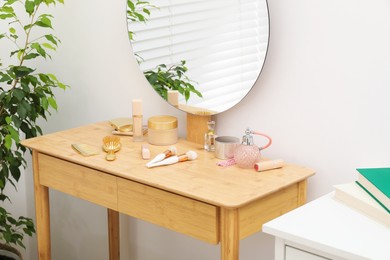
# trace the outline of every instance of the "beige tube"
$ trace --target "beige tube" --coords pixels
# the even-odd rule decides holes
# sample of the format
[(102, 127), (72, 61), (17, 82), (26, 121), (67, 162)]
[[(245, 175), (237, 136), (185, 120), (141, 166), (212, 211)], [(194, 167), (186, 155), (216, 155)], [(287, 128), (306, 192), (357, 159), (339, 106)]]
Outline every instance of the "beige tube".
[(259, 171), (263, 171), (280, 168), (284, 166), (285, 164), (283, 160), (279, 159), (275, 160), (267, 161), (263, 161), (256, 163), (255, 163), (254, 167), (256, 171), (261, 172)]

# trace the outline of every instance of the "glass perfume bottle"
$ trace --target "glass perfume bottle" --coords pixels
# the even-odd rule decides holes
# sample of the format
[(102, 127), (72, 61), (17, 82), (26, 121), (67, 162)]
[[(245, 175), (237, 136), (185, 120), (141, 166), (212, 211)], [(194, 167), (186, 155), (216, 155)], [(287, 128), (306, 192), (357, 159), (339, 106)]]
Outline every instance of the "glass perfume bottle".
[(260, 159), (260, 152), (258, 147), (254, 145), (253, 141), (253, 137), (251, 134), (251, 130), (247, 129), (245, 134), (242, 139), (242, 143), (236, 148), (234, 154), (234, 158), (238, 166), (244, 168), (252, 168), (256, 162), (257, 163)]
[[(272, 138), (267, 135), (257, 132), (249, 130), (251, 129), (246, 129), (245, 134), (242, 139), (242, 143), (235, 149), (234, 154), (234, 161), (235, 159), (237, 165), (242, 168), (252, 168), (256, 165), (255, 164), (259, 162), (261, 157), (260, 151), (270, 146), (272, 142)], [(253, 141), (253, 137), (252, 134), (254, 134), (266, 137), (268, 141), (267, 145), (260, 147), (256, 146)]]
[(215, 151), (215, 136), (216, 138), (215, 131), (215, 121), (208, 121), (207, 126), (208, 124), (208, 130), (205, 134), (204, 141), (205, 139), (204, 148), (207, 151), (211, 151), (211, 152)]

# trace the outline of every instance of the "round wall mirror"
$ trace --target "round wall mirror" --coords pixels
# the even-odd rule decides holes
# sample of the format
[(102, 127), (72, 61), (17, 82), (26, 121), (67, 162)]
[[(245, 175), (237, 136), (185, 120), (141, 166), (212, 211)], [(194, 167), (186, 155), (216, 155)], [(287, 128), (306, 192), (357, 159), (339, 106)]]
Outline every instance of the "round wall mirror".
[(216, 114), (224, 111), (234, 106), (244, 98), (252, 88), (259, 76), (263, 66), (268, 48), (269, 36), (269, 17), (267, 1), (262, 0), (127, 0), (127, 14), (128, 32), (133, 51), (141, 70), (150, 84), (161, 97), (180, 109), (193, 114)]

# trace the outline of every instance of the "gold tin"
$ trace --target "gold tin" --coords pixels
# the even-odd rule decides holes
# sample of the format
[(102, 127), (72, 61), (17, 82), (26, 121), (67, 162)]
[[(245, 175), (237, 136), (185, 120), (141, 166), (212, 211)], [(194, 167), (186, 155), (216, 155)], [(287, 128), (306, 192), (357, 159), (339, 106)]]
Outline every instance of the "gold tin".
[(155, 145), (171, 145), (176, 143), (178, 139), (178, 122), (176, 117), (165, 115), (160, 116), (153, 116), (148, 119), (148, 143)]

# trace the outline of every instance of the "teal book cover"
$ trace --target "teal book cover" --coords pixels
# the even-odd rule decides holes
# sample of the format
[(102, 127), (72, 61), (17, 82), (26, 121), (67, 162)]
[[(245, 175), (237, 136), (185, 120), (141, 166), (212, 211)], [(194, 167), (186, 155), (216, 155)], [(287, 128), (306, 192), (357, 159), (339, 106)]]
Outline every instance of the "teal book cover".
[(383, 206), (389, 211), (390, 205), (390, 168), (360, 168), (356, 170), (359, 172), (358, 182), (362, 187), (365, 190), (379, 202)]
[(386, 196), (390, 198), (390, 168), (364, 168), (356, 170), (362, 175), (386, 195)]

